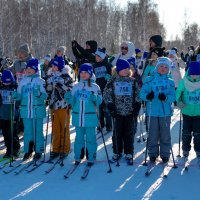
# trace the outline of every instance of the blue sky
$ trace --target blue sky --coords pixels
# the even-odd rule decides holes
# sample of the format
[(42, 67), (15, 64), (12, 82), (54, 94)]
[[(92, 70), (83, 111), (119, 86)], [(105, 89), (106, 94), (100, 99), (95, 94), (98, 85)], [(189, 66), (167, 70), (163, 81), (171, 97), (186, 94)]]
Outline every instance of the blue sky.
[[(190, 24), (194, 22), (198, 23), (200, 27), (200, 17), (198, 13), (200, 13), (200, 1), (198, 0), (152, 0), (152, 2), (154, 2), (159, 5), (158, 6), (158, 11), (160, 18), (160, 20), (164, 25), (167, 31), (167, 40), (175, 39), (175, 36), (178, 35), (181, 37), (181, 31), (184, 24), (184, 13), (187, 12), (187, 19), (189, 23)], [(115, 0), (116, 3), (122, 6), (126, 5), (128, 1), (128, 0)], [(133, 2), (137, 2), (137, 0), (129, 0), (129, 1)]]

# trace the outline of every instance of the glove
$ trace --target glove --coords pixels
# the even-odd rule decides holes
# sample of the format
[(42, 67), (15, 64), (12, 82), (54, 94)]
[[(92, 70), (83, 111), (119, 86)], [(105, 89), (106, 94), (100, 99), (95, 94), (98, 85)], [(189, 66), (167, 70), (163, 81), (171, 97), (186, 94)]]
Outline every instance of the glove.
[(166, 99), (166, 95), (164, 93), (160, 93), (158, 96), (158, 99), (162, 101), (165, 101)]
[(39, 86), (37, 86), (33, 88), (33, 94), (35, 97), (39, 97), (41, 94)]
[(89, 98), (90, 100), (90, 101), (94, 102), (97, 101), (97, 95), (96, 95), (93, 93), (92, 93)]
[(115, 109), (115, 105), (113, 103), (109, 103), (108, 105), (107, 103), (107, 107), (110, 112), (111, 115), (114, 119), (117, 115), (117, 113)]
[(13, 91), (12, 96), (13, 99), (16, 100), (18, 96), (17, 93), (17, 91)]
[(110, 80), (111, 76), (110, 74), (106, 74), (105, 77), (105, 78), (107, 81)]
[(77, 42), (78, 41), (74, 40), (72, 42), (72, 47), (76, 47)]
[(154, 98), (154, 92), (152, 90), (148, 95), (147, 93), (146, 99), (152, 101)]
[(64, 98), (68, 100), (69, 99), (72, 97), (71, 91), (67, 91), (64, 96)]

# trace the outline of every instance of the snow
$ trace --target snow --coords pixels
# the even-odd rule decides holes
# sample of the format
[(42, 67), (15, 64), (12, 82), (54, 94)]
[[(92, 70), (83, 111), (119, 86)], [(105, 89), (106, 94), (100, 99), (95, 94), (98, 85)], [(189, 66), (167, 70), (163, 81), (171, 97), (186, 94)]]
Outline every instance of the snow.
[[(24, 199), (33, 200), (37, 199), (52, 200), (56, 199), (81, 200), (109, 200), (113, 199), (118, 200), (145, 200), (149, 199), (156, 200), (171, 200), (198, 199), (200, 169), (197, 167), (195, 155), (193, 149), (190, 154), (191, 164), (187, 172), (183, 170), (183, 158), (177, 158), (178, 149), (179, 127), (179, 110), (175, 109), (171, 124), (172, 146), (178, 168), (176, 169), (168, 166), (168, 178), (162, 178), (162, 164), (157, 164), (149, 177), (144, 176), (147, 167), (143, 166), (145, 146), (146, 142), (137, 143), (137, 139), (140, 137), (138, 132), (135, 138), (135, 157), (133, 166), (127, 166), (123, 158), (120, 162), (120, 166), (118, 168), (115, 163), (111, 165), (112, 169), (112, 173), (107, 173), (108, 169), (108, 165), (104, 148), (101, 137), (98, 141), (98, 146), (97, 161), (90, 171), (88, 176), (85, 180), (81, 180), (81, 176), (83, 172), (86, 161), (84, 161), (68, 179), (64, 179), (63, 176), (72, 165), (74, 156), (73, 151), (64, 162), (64, 167), (58, 166), (51, 172), (46, 175), (44, 171), (49, 168), (51, 164), (46, 163), (35, 171), (29, 174), (25, 171), (18, 175), (11, 173), (6, 175), (0, 169), (0, 189), (0, 200), (13, 200)], [(106, 144), (110, 158), (112, 155), (111, 134), (105, 136)], [(71, 126), (71, 131), (72, 149), (76, 130)], [(48, 143), (50, 140), (50, 136), (51, 128), (49, 128), (48, 134)], [(171, 157), (169, 165), (173, 167), (173, 162)], [(46, 123), (44, 126), (44, 134), (46, 129)], [(47, 146), (47, 150), (49, 151), (49, 146)], [(49, 157), (49, 153), (48, 151), (47, 157)]]

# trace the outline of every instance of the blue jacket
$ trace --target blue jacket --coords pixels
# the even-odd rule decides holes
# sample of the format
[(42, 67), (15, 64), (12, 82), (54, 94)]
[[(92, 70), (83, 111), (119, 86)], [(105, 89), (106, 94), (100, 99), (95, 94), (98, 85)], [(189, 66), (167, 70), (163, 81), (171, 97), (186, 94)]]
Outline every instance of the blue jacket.
[[(98, 125), (98, 121), (97, 114), (99, 105), (102, 103), (102, 97), (101, 92), (99, 86), (95, 83), (92, 82), (90, 88), (88, 85), (87, 81), (84, 81), (80, 80), (80, 82), (75, 85), (74, 86), (72, 90), (72, 95), (70, 99), (67, 99), (65, 93), (65, 98), (66, 102), (72, 106), (72, 123), (74, 126), (83, 127), (95, 127)], [(96, 96), (96, 100), (93, 102), (91, 99), (91, 94), (93, 94)]]
[[(15, 111), (13, 106), (14, 102), (12, 97), (13, 91), (17, 89), (17, 85), (16, 84), (12, 84), (7, 86), (6, 85), (2, 85), (0, 88), (0, 119), (6, 120), (10, 120), (13, 119), (13, 113), (15, 116), (15, 120), (16, 118), (18, 113), (19, 107), (19, 102), (16, 102), (15, 105)], [(12, 112), (14, 111), (15, 113)]]
[[(38, 76), (40, 75), (35, 74), (34, 75), (23, 78), (21, 82), (19, 84), (17, 91), (17, 100), (21, 100), (20, 108), (20, 112), (21, 118), (45, 118), (46, 116), (45, 101), (47, 97), (47, 95), (44, 87), (45, 85), (45, 81)], [(40, 92), (40, 94), (37, 98), (34, 94), (34, 88), (38, 88)]]
[[(148, 117), (150, 113), (150, 116), (161, 117), (170, 116), (174, 113), (173, 112), (171, 105), (173, 101), (174, 102), (176, 100), (175, 89), (174, 81), (167, 76), (169, 75), (161, 75), (156, 72), (155, 73), (153, 76), (149, 77), (147, 77), (143, 85), (139, 95), (142, 100), (147, 102), (147, 115)], [(154, 99), (152, 100), (151, 109), (151, 114), (150, 111), (150, 101), (146, 99), (147, 94), (149, 94), (152, 90), (154, 93)], [(159, 92), (160, 93), (164, 93), (166, 96), (167, 97), (165, 101), (162, 101), (158, 99)]]

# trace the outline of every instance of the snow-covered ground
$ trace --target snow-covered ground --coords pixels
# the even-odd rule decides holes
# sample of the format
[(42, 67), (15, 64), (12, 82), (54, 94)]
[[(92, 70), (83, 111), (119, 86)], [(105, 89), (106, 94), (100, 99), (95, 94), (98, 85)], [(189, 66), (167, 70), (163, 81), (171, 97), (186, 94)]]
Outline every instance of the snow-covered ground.
[[(197, 165), (194, 151), (192, 150), (190, 155), (191, 161), (191, 166), (188, 171), (183, 171), (183, 158), (177, 158), (178, 149), (179, 127), (179, 110), (175, 109), (171, 124), (172, 146), (178, 168), (174, 169), (171, 167), (168, 168), (168, 177), (163, 179), (162, 169), (162, 165), (158, 163), (153, 170), (151, 175), (148, 177), (145, 176), (146, 167), (142, 165), (144, 158), (145, 142), (137, 143), (139, 132), (136, 136), (135, 141), (135, 157), (133, 166), (127, 166), (126, 162), (122, 159), (118, 168), (115, 163), (111, 165), (112, 169), (112, 173), (107, 173), (108, 169), (104, 147), (101, 138), (98, 141), (98, 148), (97, 161), (90, 171), (88, 177), (84, 180), (80, 179), (84, 170), (85, 162), (67, 179), (64, 179), (63, 176), (72, 165), (74, 156), (73, 151), (64, 162), (64, 166), (57, 165), (55, 169), (50, 174), (45, 174), (45, 170), (49, 168), (51, 164), (46, 163), (35, 171), (29, 174), (25, 171), (17, 176), (13, 172), (6, 175), (0, 169), (0, 200), (16, 200), (20, 199), (37, 200), (52, 200), (56, 199), (77, 200), (129, 200), (151, 199), (156, 200), (174, 200), (199, 199), (199, 184), (200, 170)], [(106, 135), (105, 137), (109, 155), (111, 158), (112, 154), (111, 135)], [(71, 127), (71, 133), (72, 149), (73, 147), (75, 132), (74, 127)], [(173, 166), (172, 157), (168, 166)], [(44, 125), (44, 133), (46, 129), (46, 125)], [(46, 149), (49, 151), (49, 144)], [(49, 157), (49, 152), (46, 156)]]

